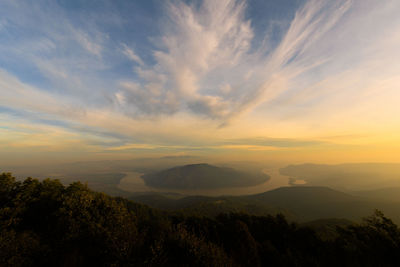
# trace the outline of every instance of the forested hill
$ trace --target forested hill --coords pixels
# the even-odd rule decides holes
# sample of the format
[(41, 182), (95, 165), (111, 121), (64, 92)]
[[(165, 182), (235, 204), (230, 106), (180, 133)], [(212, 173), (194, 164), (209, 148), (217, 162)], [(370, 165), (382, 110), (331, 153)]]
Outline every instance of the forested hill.
[(193, 164), (175, 167), (157, 172), (145, 174), (142, 177), (146, 184), (155, 188), (178, 189), (211, 189), (231, 187), (235, 187), (252, 186), (264, 183), (271, 177), (261, 172), (243, 172), (230, 168), (213, 166), (208, 164), (203, 163), (201, 164)]
[[(162, 193), (147, 193), (133, 194), (127, 198), (136, 202), (141, 203), (157, 208), (173, 211), (181, 211), (195, 215), (199, 215), (214, 216), (222, 212), (245, 212), (254, 215), (261, 215), (283, 213), (289, 221), (306, 222), (313, 220), (333, 218), (341, 218), (358, 222), (362, 218), (373, 212), (374, 209), (379, 209), (392, 218), (394, 222), (400, 223), (400, 201), (391, 201), (384, 198), (377, 198), (388, 191), (358, 192), (354, 194), (346, 193), (326, 187), (308, 186), (290, 186), (288, 187), (282, 187), (258, 194), (251, 195), (231, 196), (216, 196), (218, 197), (173, 195)], [(369, 197), (369, 195), (376, 196), (375, 198)]]
[(42, 181), (30, 178), (18, 183), (11, 174), (2, 173), (0, 179), (0, 266), (400, 266), (400, 230), (393, 222), (378, 211), (361, 224), (341, 224), (336, 229), (330, 224), (331, 232), (329, 236), (316, 232), (324, 222), (313, 223), (306, 227), (288, 222), (282, 215), (253, 216), (241, 213), (221, 214), (215, 217), (204, 217), (158, 211), (122, 198), (111, 197), (103, 193), (93, 192), (86, 186), (77, 182), (66, 187), (56, 180), (47, 179)]

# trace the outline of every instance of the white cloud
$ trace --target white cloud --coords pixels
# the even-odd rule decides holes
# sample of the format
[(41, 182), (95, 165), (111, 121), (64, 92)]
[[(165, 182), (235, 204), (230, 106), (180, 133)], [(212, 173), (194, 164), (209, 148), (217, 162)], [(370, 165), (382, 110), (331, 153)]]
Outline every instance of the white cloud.
[[(10, 67), (9, 71), (20, 77), (28, 75), (34, 76), (33, 83), (37, 82), (45, 80), (46, 89), (69, 96), (73, 96), (77, 99), (93, 94), (93, 89), (97, 90), (96, 96), (97, 100), (104, 97), (99, 97), (104, 89), (100, 86), (105, 83), (103, 78), (98, 76), (97, 72), (108, 68), (108, 63), (102, 58), (105, 50), (105, 44), (108, 40), (108, 35), (98, 29), (92, 18), (85, 19), (84, 22), (79, 21), (56, 3), (44, 3), (40, 1), (9, 1), (1, 4), (0, 16), (4, 17), (3, 21), (7, 21), (7, 34), (0, 44), (0, 60), (6, 63), (5, 68)], [(16, 65), (24, 70), (12, 71)]]
[[(206, 0), (199, 6), (190, 5), (177, 1), (170, 3), (167, 10), (169, 16), (164, 25), (158, 49), (153, 52), (155, 63), (150, 65), (131, 48), (117, 40), (115, 46), (103, 45), (108, 36), (95, 29), (76, 29), (62, 19), (50, 27), (43, 24), (53, 19), (43, 16), (38, 37), (17, 42), (10, 48), (0, 42), (0, 51), (2, 55), (12, 54), (17, 60), (24, 59), (33, 64), (52, 82), (46, 89), (31, 85), (6, 71), (0, 71), (0, 105), (35, 112), (66, 121), (70, 121), (131, 137), (130, 143), (169, 143), (191, 142), (229, 136), (241, 137), (252, 134), (263, 136), (267, 133), (273, 136), (300, 134), (292, 131), (301, 125), (308, 130), (304, 136), (322, 125), (333, 128), (341, 124), (348, 126), (369, 122), (372, 117), (375, 124), (384, 119), (399, 124), (396, 115), (400, 111), (396, 101), (400, 97), (398, 87), (400, 68), (400, 30), (400, 8), (397, 0), (378, 2), (371, 0), (309, 1), (297, 11), (287, 31), (275, 47), (264, 46), (252, 47), (255, 34), (249, 19), (245, 17), (246, 1), (223, 0), (219, 1)], [(112, 53), (120, 60), (121, 52), (130, 60), (135, 62), (135, 78), (116, 78), (115, 72), (105, 79), (104, 74), (108, 69), (104, 59)], [(19, 22), (25, 26), (33, 21), (23, 16), (26, 22)], [(230, 126), (217, 129), (220, 124)], [(248, 114), (242, 121), (239, 117)]]
[[(205, 0), (200, 7), (179, 2), (173, 2), (168, 5), (168, 21), (161, 39), (163, 50), (154, 51), (156, 65), (139, 67), (137, 72), (141, 78), (135, 91), (123, 89), (118, 94), (125, 94), (126, 108), (132, 110), (131, 105), (137, 109), (137, 113), (153, 114), (166, 113), (170, 114), (187, 109), (196, 114), (226, 122), (246, 111), (251, 110), (260, 103), (274, 98), (286, 90), (290, 80), (304, 72), (313, 68), (326, 61), (330, 57), (314, 59), (311, 52), (319, 41), (331, 30), (350, 7), (351, 1), (337, 1), (333, 4), (326, 1), (310, 1), (296, 13), (289, 29), (280, 44), (272, 51), (265, 53), (266, 47), (250, 50), (254, 34), (249, 20), (245, 18), (246, 3), (242, 1), (229, 0), (217, 1)], [(168, 97), (174, 101), (165, 101)]]
[(135, 62), (140, 65), (144, 65), (144, 64), (141, 58), (134, 52), (133, 48), (128, 47), (126, 44), (122, 44), (123, 50), (123, 54), (125, 54), (128, 58), (134, 62)]
[[(225, 71), (236, 67), (249, 49), (253, 33), (250, 27), (250, 21), (244, 19), (244, 12), (245, 6), (244, 2), (228, 1), (205, 1), (199, 9), (181, 2), (168, 5), (169, 21), (165, 27), (165, 34), (160, 38), (165, 50), (154, 51), (154, 55), (157, 62), (155, 66), (146, 66), (138, 68), (137, 72), (142, 79), (136, 92), (125, 90), (126, 99), (132, 99), (127, 105), (131, 104), (139, 108), (143, 113), (174, 113), (185, 108), (211, 117), (223, 117), (227, 112), (224, 107), (226, 99), (214, 94), (220, 85), (208, 84), (213, 92), (208, 93), (203, 91), (208, 89), (201, 86), (209, 74), (221, 68)], [(142, 108), (134, 100), (140, 101)]]
[(91, 39), (88, 34), (82, 31), (78, 30), (73, 30), (72, 33), (73, 31), (76, 40), (80, 45), (90, 53), (100, 57), (101, 55), (102, 49), (103, 49), (99, 42), (94, 41), (92, 37)]
[(1, 89), (0, 106), (16, 109), (42, 113), (50, 115), (61, 116), (65, 118), (71, 117), (72, 118), (78, 118), (85, 115), (85, 110), (78, 105), (74, 104), (74, 101), (70, 98), (62, 97), (56, 94), (51, 94), (47, 92), (23, 83), (16, 78), (0, 68), (0, 87)]

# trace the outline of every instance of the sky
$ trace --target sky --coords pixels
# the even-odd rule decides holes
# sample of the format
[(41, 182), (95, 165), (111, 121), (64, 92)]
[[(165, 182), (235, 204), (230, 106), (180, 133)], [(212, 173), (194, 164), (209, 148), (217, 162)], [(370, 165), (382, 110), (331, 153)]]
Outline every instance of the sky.
[(66, 162), (84, 160), (104, 160), (187, 155), (238, 160), (280, 160), (290, 162), (399, 162), (400, 142), (400, 2), (396, 0), (269, 0), (117, 1), (69, 0), (47, 1), (1, 0), (0, 5), (0, 162), (6, 164)]

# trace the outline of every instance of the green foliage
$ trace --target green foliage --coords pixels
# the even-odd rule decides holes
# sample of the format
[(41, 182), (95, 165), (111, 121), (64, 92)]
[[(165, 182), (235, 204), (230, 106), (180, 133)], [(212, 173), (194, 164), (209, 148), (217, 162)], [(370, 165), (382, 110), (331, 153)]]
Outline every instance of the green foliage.
[(359, 225), (353, 225), (346, 228), (338, 228), (339, 236), (335, 242), (337, 247), (341, 248), (341, 254), (348, 259), (349, 262), (354, 261), (353, 266), (400, 266), (400, 232), (398, 227), (380, 211), (376, 210), (372, 216), (365, 218), (363, 223)]
[[(177, 214), (155, 210), (122, 198), (111, 197), (105, 194), (91, 191), (85, 184), (77, 182), (65, 187), (57, 180), (48, 179), (41, 181), (30, 178), (18, 183), (10, 173), (3, 173), (0, 178), (0, 266), (249, 266), (400, 266), (400, 229), (379, 211), (366, 218), (362, 224), (341, 224), (329, 238), (322, 238), (313, 228), (313, 223), (306, 227), (288, 222), (283, 215), (252, 216), (244, 213), (223, 213), (214, 217), (195, 216), (189, 212)], [(329, 224), (329, 232), (333, 231), (333, 224)]]

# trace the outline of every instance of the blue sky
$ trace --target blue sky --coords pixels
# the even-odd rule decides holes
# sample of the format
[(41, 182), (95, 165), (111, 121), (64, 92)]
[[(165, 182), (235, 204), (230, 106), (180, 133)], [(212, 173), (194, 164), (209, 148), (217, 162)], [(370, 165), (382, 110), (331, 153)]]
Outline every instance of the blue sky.
[[(126, 45), (135, 51), (143, 61), (149, 64), (154, 64), (153, 51), (160, 48), (158, 39), (163, 31), (163, 21), (168, 20), (165, 12), (169, 3), (161, 1), (17, 1), (3, 1), (1, 5), (1, 13), (2, 47), (1, 66), (8, 71), (16, 75), (22, 81), (51, 90), (53, 86), (49, 80), (28, 55), (33, 55), (44, 60), (67, 58), (74, 58), (85, 57), (83, 61), (94, 61), (99, 60), (97, 68), (85, 69), (85, 71), (96, 71), (110, 79), (115, 79), (124, 77), (131, 78), (135, 73), (132, 69), (132, 62), (121, 54), (121, 49)], [(294, 13), (299, 5), (299, 1), (279, 1), (279, 3), (264, 1), (248, 1), (245, 15), (247, 19), (251, 19), (253, 29), (260, 32), (260, 40), (254, 40), (260, 42), (267, 31), (273, 32), (274, 42), (278, 42), (282, 34), (282, 29), (287, 28)], [(200, 1), (190, 1), (191, 5), (201, 5)]]
[[(1, 18), (0, 27), (2, 36), (0, 61), (1, 67), (11, 74), (15, 75), (21, 81), (36, 86), (41, 89), (63, 93), (69, 93), (72, 89), (62, 83), (55, 85), (55, 78), (64, 78), (69, 74), (85, 80), (82, 76), (86, 76), (87, 83), (94, 83), (88, 78), (94, 78), (101, 88), (108, 91), (113, 89), (116, 80), (123, 79), (134, 79), (138, 76), (133, 69), (137, 63), (131, 60), (124, 52), (125, 48), (134, 51), (140, 58), (144, 62), (150, 66), (156, 64), (153, 55), (154, 51), (165, 49), (160, 44), (160, 37), (165, 29), (164, 22), (169, 20), (167, 12), (168, 5), (175, 2), (154, 1), (2, 1), (0, 14)], [(271, 32), (271, 44), (275, 45), (289, 24), (300, 1), (270, 1), (248, 1), (244, 14), (245, 19), (251, 20), (251, 25), (255, 31), (254, 44), (262, 42), (266, 33)], [(202, 1), (189, 1), (189, 5), (200, 6)], [(52, 64), (58, 66), (52, 69)]]
[[(294, 160), (301, 150), (314, 160), (315, 154), (325, 151), (328, 160), (341, 154), (347, 148), (355, 152), (349, 160), (373, 160), (377, 146), (382, 154), (394, 155), (397, 151), (388, 148), (394, 142), (398, 145), (398, 135), (392, 133), (400, 129), (399, 119), (394, 114), (400, 111), (396, 101), (399, 97), (400, 43), (400, 4), (397, 1), (339, 0), (240, 0), (198, 1), (19, 1), (5, 0), (0, 3), (0, 155), (6, 158), (9, 151), (21, 156), (34, 155), (34, 150), (50, 159), (56, 154), (63, 160), (62, 154), (92, 159), (110, 157), (110, 155), (121, 158), (149, 153), (153, 155), (226, 153), (231, 155), (254, 154), (254, 157), (273, 157), (278, 154)], [(336, 151), (331, 158), (328, 151)]]

